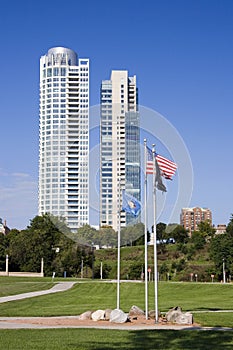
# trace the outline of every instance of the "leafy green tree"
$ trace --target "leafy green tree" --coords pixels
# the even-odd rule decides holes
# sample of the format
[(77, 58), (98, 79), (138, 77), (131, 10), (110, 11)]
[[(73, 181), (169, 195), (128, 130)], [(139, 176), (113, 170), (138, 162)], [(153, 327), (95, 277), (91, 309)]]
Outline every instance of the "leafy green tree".
[[(133, 224), (132, 229), (136, 238), (133, 242), (132, 246), (144, 245), (145, 243), (145, 225), (142, 223), (138, 223), (134, 225)], [(150, 240), (150, 234), (147, 230), (147, 242), (151, 241)]]
[[(121, 229), (121, 245), (129, 245), (131, 246), (136, 245), (143, 244), (144, 240), (144, 224), (142, 223), (138, 223), (136, 224), (131, 226), (127, 226), (127, 227)], [(143, 238), (143, 240), (139, 239), (142, 238)]]
[(7, 245), (6, 236), (4, 234), (0, 233), (0, 271), (3, 270), (5, 270), (6, 256), (6, 251)]
[[(161, 240), (160, 241), (167, 239), (165, 238), (168, 238), (166, 234), (166, 231), (167, 225), (164, 223), (161, 222), (156, 225), (156, 232), (157, 240)], [(152, 233), (153, 231), (153, 225), (152, 227)]]
[(87, 224), (86, 224), (79, 228), (78, 229), (76, 236), (75, 234), (75, 239), (77, 243), (83, 245), (92, 246), (92, 244), (95, 244), (96, 233), (96, 229)]
[(228, 225), (227, 226), (226, 231), (229, 235), (233, 236), (233, 214), (231, 214), (231, 217)]
[(199, 250), (203, 248), (204, 248), (206, 242), (205, 237), (202, 233), (198, 231), (194, 231), (192, 234), (192, 236), (190, 240), (191, 243), (193, 243), (195, 250)]
[(62, 250), (69, 249), (74, 243), (62, 233), (58, 231), (59, 229), (48, 214), (43, 214), (45, 215), (35, 217), (31, 222), (27, 229), (19, 232), (10, 232), (8, 236), (9, 246), (8, 246), (10, 269), (12, 271), (27, 271), (36, 272), (40, 271), (41, 263), (41, 259), (44, 258), (44, 271), (46, 275), (50, 275), (54, 269), (54, 261), (56, 261), (56, 251), (62, 247), (64, 249)]
[(167, 278), (167, 274), (169, 271), (169, 267), (167, 263), (168, 262), (163, 262), (159, 269), (160, 280), (162, 275), (166, 281)]
[(167, 232), (169, 232), (169, 237), (170, 237), (174, 238), (177, 243), (187, 243), (189, 239), (188, 233), (183, 226), (176, 224), (169, 224), (167, 228)]
[(110, 227), (103, 227), (98, 231), (96, 233), (95, 237), (95, 242), (99, 242), (100, 247), (101, 246), (105, 246), (110, 247), (112, 248), (117, 246), (117, 234), (115, 230), (114, 230)]
[(232, 275), (233, 273), (233, 242), (232, 235), (228, 233), (225, 234), (217, 235), (213, 237), (210, 243), (210, 249), (209, 247), (210, 257), (214, 262), (216, 270), (216, 273), (222, 281), (223, 278), (223, 258), (224, 260), (226, 275), (227, 276)]
[(213, 237), (215, 233), (215, 229), (213, 228), (208, 220), (204, 221), (203, 221), (198, 224), (198, 230), (200, 233), (205, 239), (205, 240), (209, 240)]
[(65, 250), (63, 246), (61, 249), (54, 260), (52, 265), (54, 270), (58, 276), (64, 276), (65, 273), (67, 277), (78, 277), (76, 276), (80, 273), (82, 266), (82, 260), (86, 261), (86, 250), (82, 251), (81, 247), (78, 246), (73, 244), (66, 248)]

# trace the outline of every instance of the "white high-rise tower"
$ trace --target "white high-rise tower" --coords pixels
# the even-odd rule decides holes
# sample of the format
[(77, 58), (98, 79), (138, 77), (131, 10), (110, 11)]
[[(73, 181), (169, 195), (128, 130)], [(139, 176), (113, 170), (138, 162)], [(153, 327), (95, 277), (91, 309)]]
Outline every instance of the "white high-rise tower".
[(102, 80), (101, 89), (101, 119), (100, 142), (100, 156), (101, 160), (100, 181), (100, 226), (111, 226), (117, 231), (119, 224), (123, 227), (140, 221), (140, 217), (135, 219), (124, 212), (119, 213), (121, 210), (121, 195), (123, 188), (128, 193), (132, 195), (140, 201), (141, 195), (140, 184), (141, 186), (140, 167), (140, 131), (138, 107), (138, 92), (136, 82), (136, 76), (128, 77), (128, 71), (124, 70), (113, 70), (111, 73), (111, 80)]
[(60, 47), (50, 48), (47, 54), (41, 57), (40, 62), (40, 142), (39, 165), (39, 215), (47, 213), (60, 217), (65, 218), (67, 224), (73, 232), (81, 226), (88, 223), (89, 219), (88, 163), (89, 145), (89, 59), (77, 59), (77, 54), (73, 51), (67, 48)]

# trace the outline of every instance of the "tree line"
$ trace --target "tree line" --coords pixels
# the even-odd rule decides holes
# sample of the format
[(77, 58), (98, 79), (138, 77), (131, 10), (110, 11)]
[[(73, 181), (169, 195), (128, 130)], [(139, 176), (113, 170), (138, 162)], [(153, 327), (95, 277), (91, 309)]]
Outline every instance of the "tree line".
[[(9, 271), (23, 271), (40, 272), (41, 257), (44, 259), (44, 272), (46, 276), (50, 276), (55, 270), (57, 276), (74, 276), (79, 277), (84, 274), (84, 277), (98, 277), (99, 273), (99, 267), (94, 269), (95, 253), (96, 247), (103, 248), (115, 248), (117, 245), (118, 233), (108, 226), (104, 226), (97, 230), (89, 225), (85, 225), (79, 228), (76, 233), (71, 232), (66, 225), (64, 221), (52, 216), (47, 214), (33, 218), (27, 228), (23, 230), (12, 229), (7, 235), (0, 234), (0, 270), (4, 271), (6, 255), (9, 255)], [(222, 267), (224, 262), (226, 276), (228, 280), (233, 272), (233, 217), (232, 215), (225, 234), (215, 235), (215, 229), (206, 221), (199, 224), (198, 231), (194, 231), (191, 238), (188, 233), (182, 226), (175, 224), (158, 223), (156, 226), (157, 240), (161, 252), (166, 251), (166, 243), (172, 238), (176, 245), (179, 245), (179, 249), (185, 251), (188, 255), (207, 246), (208, 247), (209, 257), (214, 263), (217, 276), (222, 279), (223, 270)], [(144, 245), (144, 224), (139, 223), (121, 229), (121, 246), (127, 246)], [(109, 268), (105, 263), (103, 266), (103, 277), (108, 277)], [(150, 239), (150, 232), (148, 232), (148, 242)], [(165, 262), (163, 268), (165, 270)]]

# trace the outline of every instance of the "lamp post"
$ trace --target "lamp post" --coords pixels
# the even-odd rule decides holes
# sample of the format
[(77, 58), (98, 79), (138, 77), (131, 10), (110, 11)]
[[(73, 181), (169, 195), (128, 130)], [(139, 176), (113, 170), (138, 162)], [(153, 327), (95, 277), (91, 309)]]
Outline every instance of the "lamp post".
[(223, 257), (223, 283), (226, 283), (226, 277), (225, 264), (225, 260)]
[(100, 278), (102, 281), (103, 277), (103, 264), (101, 260), (100, 269)]
[(92, 241), (92, 279), (94, 279), (94, 244)]
[(9, 257), (7, 253), (6, 258), (6, 274), (8, 277), (9, 273)]
[(83, 275), (84, 270), (83, 272), (84, 267), (84, 263), (83, 258), (82, 256), (81, 265), (81, 276), (82, 280), (83, 278), (84, 273)]

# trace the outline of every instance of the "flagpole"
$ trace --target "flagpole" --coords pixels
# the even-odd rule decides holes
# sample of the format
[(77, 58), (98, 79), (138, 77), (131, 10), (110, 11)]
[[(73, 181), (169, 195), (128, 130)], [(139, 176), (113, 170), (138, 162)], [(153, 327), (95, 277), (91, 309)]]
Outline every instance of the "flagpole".
[(145, 269), (144, 273), (145, 281), (145, 315), (147, 320), (148, 318), (148, 259), (147, 240), (147, 148), (146, 150), (147, 145), (147, 141), (148, 140), (144, 139), (144, 166), (145, 164), (144, 172), (145, 170), (144, 177), (144, 229), (145, 249)]
[(153, 145), (153, 150), (152, 148), (154, 162), (153, 183), (153, 195), (154, 215), (154, 261), (154, 283), (155, 311), (155, 323), (158, 323), (158, 279), (157, 260), (157, 241), (156, 222), (157, 221), (156, 218), (157, 215), (156, 210), (156, 166), (155, 149), (155, 145)]
[(118, 189), (119, 193), (118, 198), (119, 202), (118, 203), (118, 247), (117, 252), (118, 250), (117, 257), (117, 309), (120, 309), (120, 232), (121, 224), (120, 226), (121, 218), (121, 189), (120, 180), (118, 183)]

